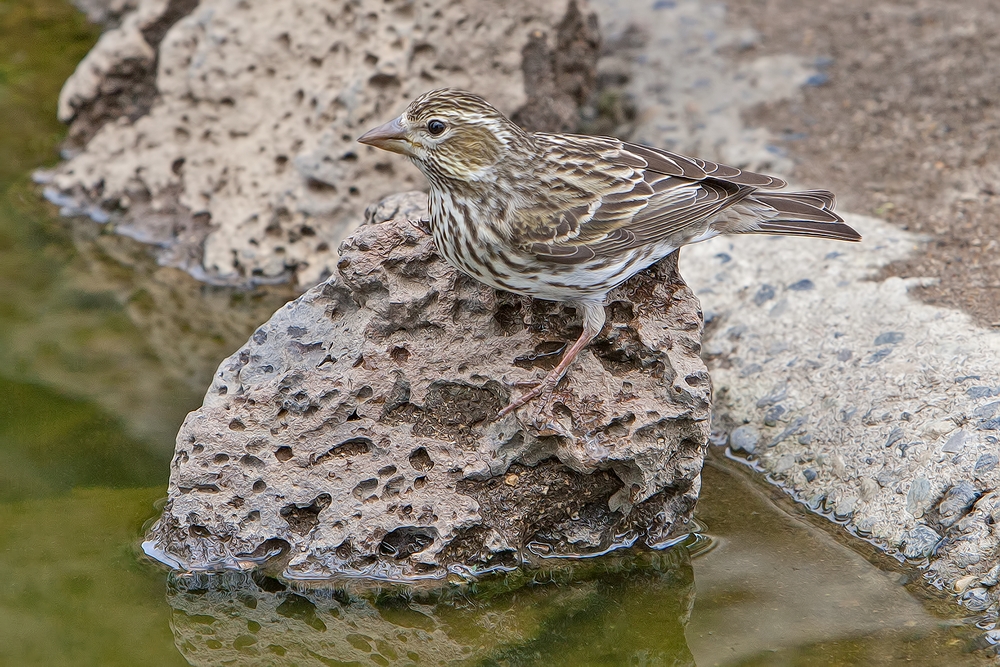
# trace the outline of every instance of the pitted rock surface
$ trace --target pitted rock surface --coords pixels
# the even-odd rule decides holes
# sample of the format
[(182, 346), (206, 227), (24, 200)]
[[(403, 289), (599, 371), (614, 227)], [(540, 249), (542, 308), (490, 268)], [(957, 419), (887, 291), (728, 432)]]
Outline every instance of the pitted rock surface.
[[(539, 423), (532, 404), (498, 421), (497, 416), (521, 383), (540, 379), (557, 361), (562, 348), (581, 331), (571, 307), (530, 300), (490, 289), (453, 270), (439, 258), (431, 238), (403, 219), (364, 225), (342, 245), (338, 274), (282, 308), (221, 366), (201, 408), (190, 414), (178, 434), (166, 508), (149, 535), (148, 552), (189, 570), (254, 566), (273, 556), (289, 578), (315, 578), (350, 572), (393, 578), (442, 575), (451, 567), (477, 571), (520, 564), (534, 555), (594, 553), (641, 539), (656, 546), (683, 532), (696, 500), (709, 424), (710, 381), (700, 357), (701, 314), (696, 299), (677, 274), (674, 256), (637, 275), (609, 295), (607, 327), (570, 368)], [(398, 202), (381, 209), (407, 208)]]
[(137, 0), (132, 12), (129, 3), (108, 3), (123, 12), (119, 25), (106, 32), (63, 87), (58, 116), (68, 124), (77, 153), (43, 178), (50, 181), (49, 197), (70, 212), (86, 213), (158, 248), (161, 262), (184, 269), (203, 280), (231, 284), (287, 280), (307, 288), (334, 272), (337, 246), (356, 223), (366, 203), (404, 187), (419, 187), (424, 180), (409, 162), (355, 142), (360, 134), (400, 113), (415, 96), (434, 88), (452, 86), (485, 93), (508, 115), (527, 102), (520, 53), (533, 33), (554, 33), (569, 4), (515, 0), (457, 3), (444, 0), (352, 0), (334, 3), (317, 0), (248, 3), (238, 0)]

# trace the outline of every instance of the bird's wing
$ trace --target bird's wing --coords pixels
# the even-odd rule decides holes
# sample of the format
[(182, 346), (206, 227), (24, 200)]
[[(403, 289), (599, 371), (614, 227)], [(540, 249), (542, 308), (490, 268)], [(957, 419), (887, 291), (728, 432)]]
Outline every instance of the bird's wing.
[(568, 264), (585, 262), (600, 254), (605, 256), (665, 240), (672, 236), (684, 237), (687, 231), (695, 232), (717, 213), (739, 201), (759, 188), (778, 188), (785, 184), (779, 179), (610, 138), (539, 134), (535, 138), (543, 153), (543, 169), (538, 169), (543, 184), (529, 199), (532, 203), (514, 210), (513, 234), (521, 245), (540, 259)]

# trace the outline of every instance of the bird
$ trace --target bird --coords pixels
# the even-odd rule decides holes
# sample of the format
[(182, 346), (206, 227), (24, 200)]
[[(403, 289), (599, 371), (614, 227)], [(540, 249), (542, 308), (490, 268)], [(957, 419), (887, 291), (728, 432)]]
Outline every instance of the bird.
[(408, 157), (429, 181), (428, 206), (429, 229), (440, 255), (456, 269), (491, 287), (534, 298), (573, 304), (582, 315), (583, 331), (545, 378), (499, 411), (500, 418), (541, 397), (538, 415), (579, 353), (600, 333), (606, 321), (605, 298), (609, 291), (683, 246), (724, 234), (773, 234), (857, 241), (862, 237), (835, 213), (835, 195), (827, 190), (777, 191), (787, 185), (779, 178), (610, 137), (524, 131), (479, 95), (446, 87), (427, 92), (412, 100), (398, 117), (365, 133), (358, 142)]

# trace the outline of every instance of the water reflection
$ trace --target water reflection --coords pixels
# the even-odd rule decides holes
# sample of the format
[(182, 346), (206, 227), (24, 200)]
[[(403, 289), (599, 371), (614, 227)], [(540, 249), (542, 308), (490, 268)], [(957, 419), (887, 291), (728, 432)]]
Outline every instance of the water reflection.
[[(14, 184), (0, 203), (0, 367), (8, 377), (53, 388), (65, 394), (91, 401), (121, 419), (135, 437), (157, 443), (153, 446), (166, 451), (185, 413), (197, 407), (219, 361), (243, 344), (252, 331), (297, 292), (287, 285), (237, 289), (203, 285), (181, 270), (158, 266), (146, 246), (110, 231), (86, 219), (58, 220), (27, 183)], [(2, 240), (7, 239), (9, 251), (4, 252)]]
[(557, 569), (490, 579), (470, 587), (423, 593), (410, 590), (352, 591), (350, 586), (318, 588), (292, 587), (273, 579), (239, 573), (169, 577), (167, 599), (172, 608), (171, 625), (177, 647), (190, 664), (198, 667), (225, 664), (283, 666), (448, 664), (459, 665), (695, 665), (684, 634), (693, 601), (694, 582), (689, 553), (683, 546), (660, 552), (633, 552), (573, 563)]

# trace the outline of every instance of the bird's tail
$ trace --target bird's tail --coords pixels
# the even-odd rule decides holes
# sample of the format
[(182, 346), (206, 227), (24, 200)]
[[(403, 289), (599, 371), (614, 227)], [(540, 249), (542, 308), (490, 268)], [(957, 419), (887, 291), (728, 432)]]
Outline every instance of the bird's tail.
[(857, 242), (863, 239), (858, 232), (844, 222), (842, 218), (834, 212), (835, 198), (833, 193), (823, 190), (813, 190), (800, 192), (754, 192), (750, 198), (776, 211), (774, 216), (758, 222), (755, 229), (747, 230), (747, 233), (755, 233), (818, 237)]

